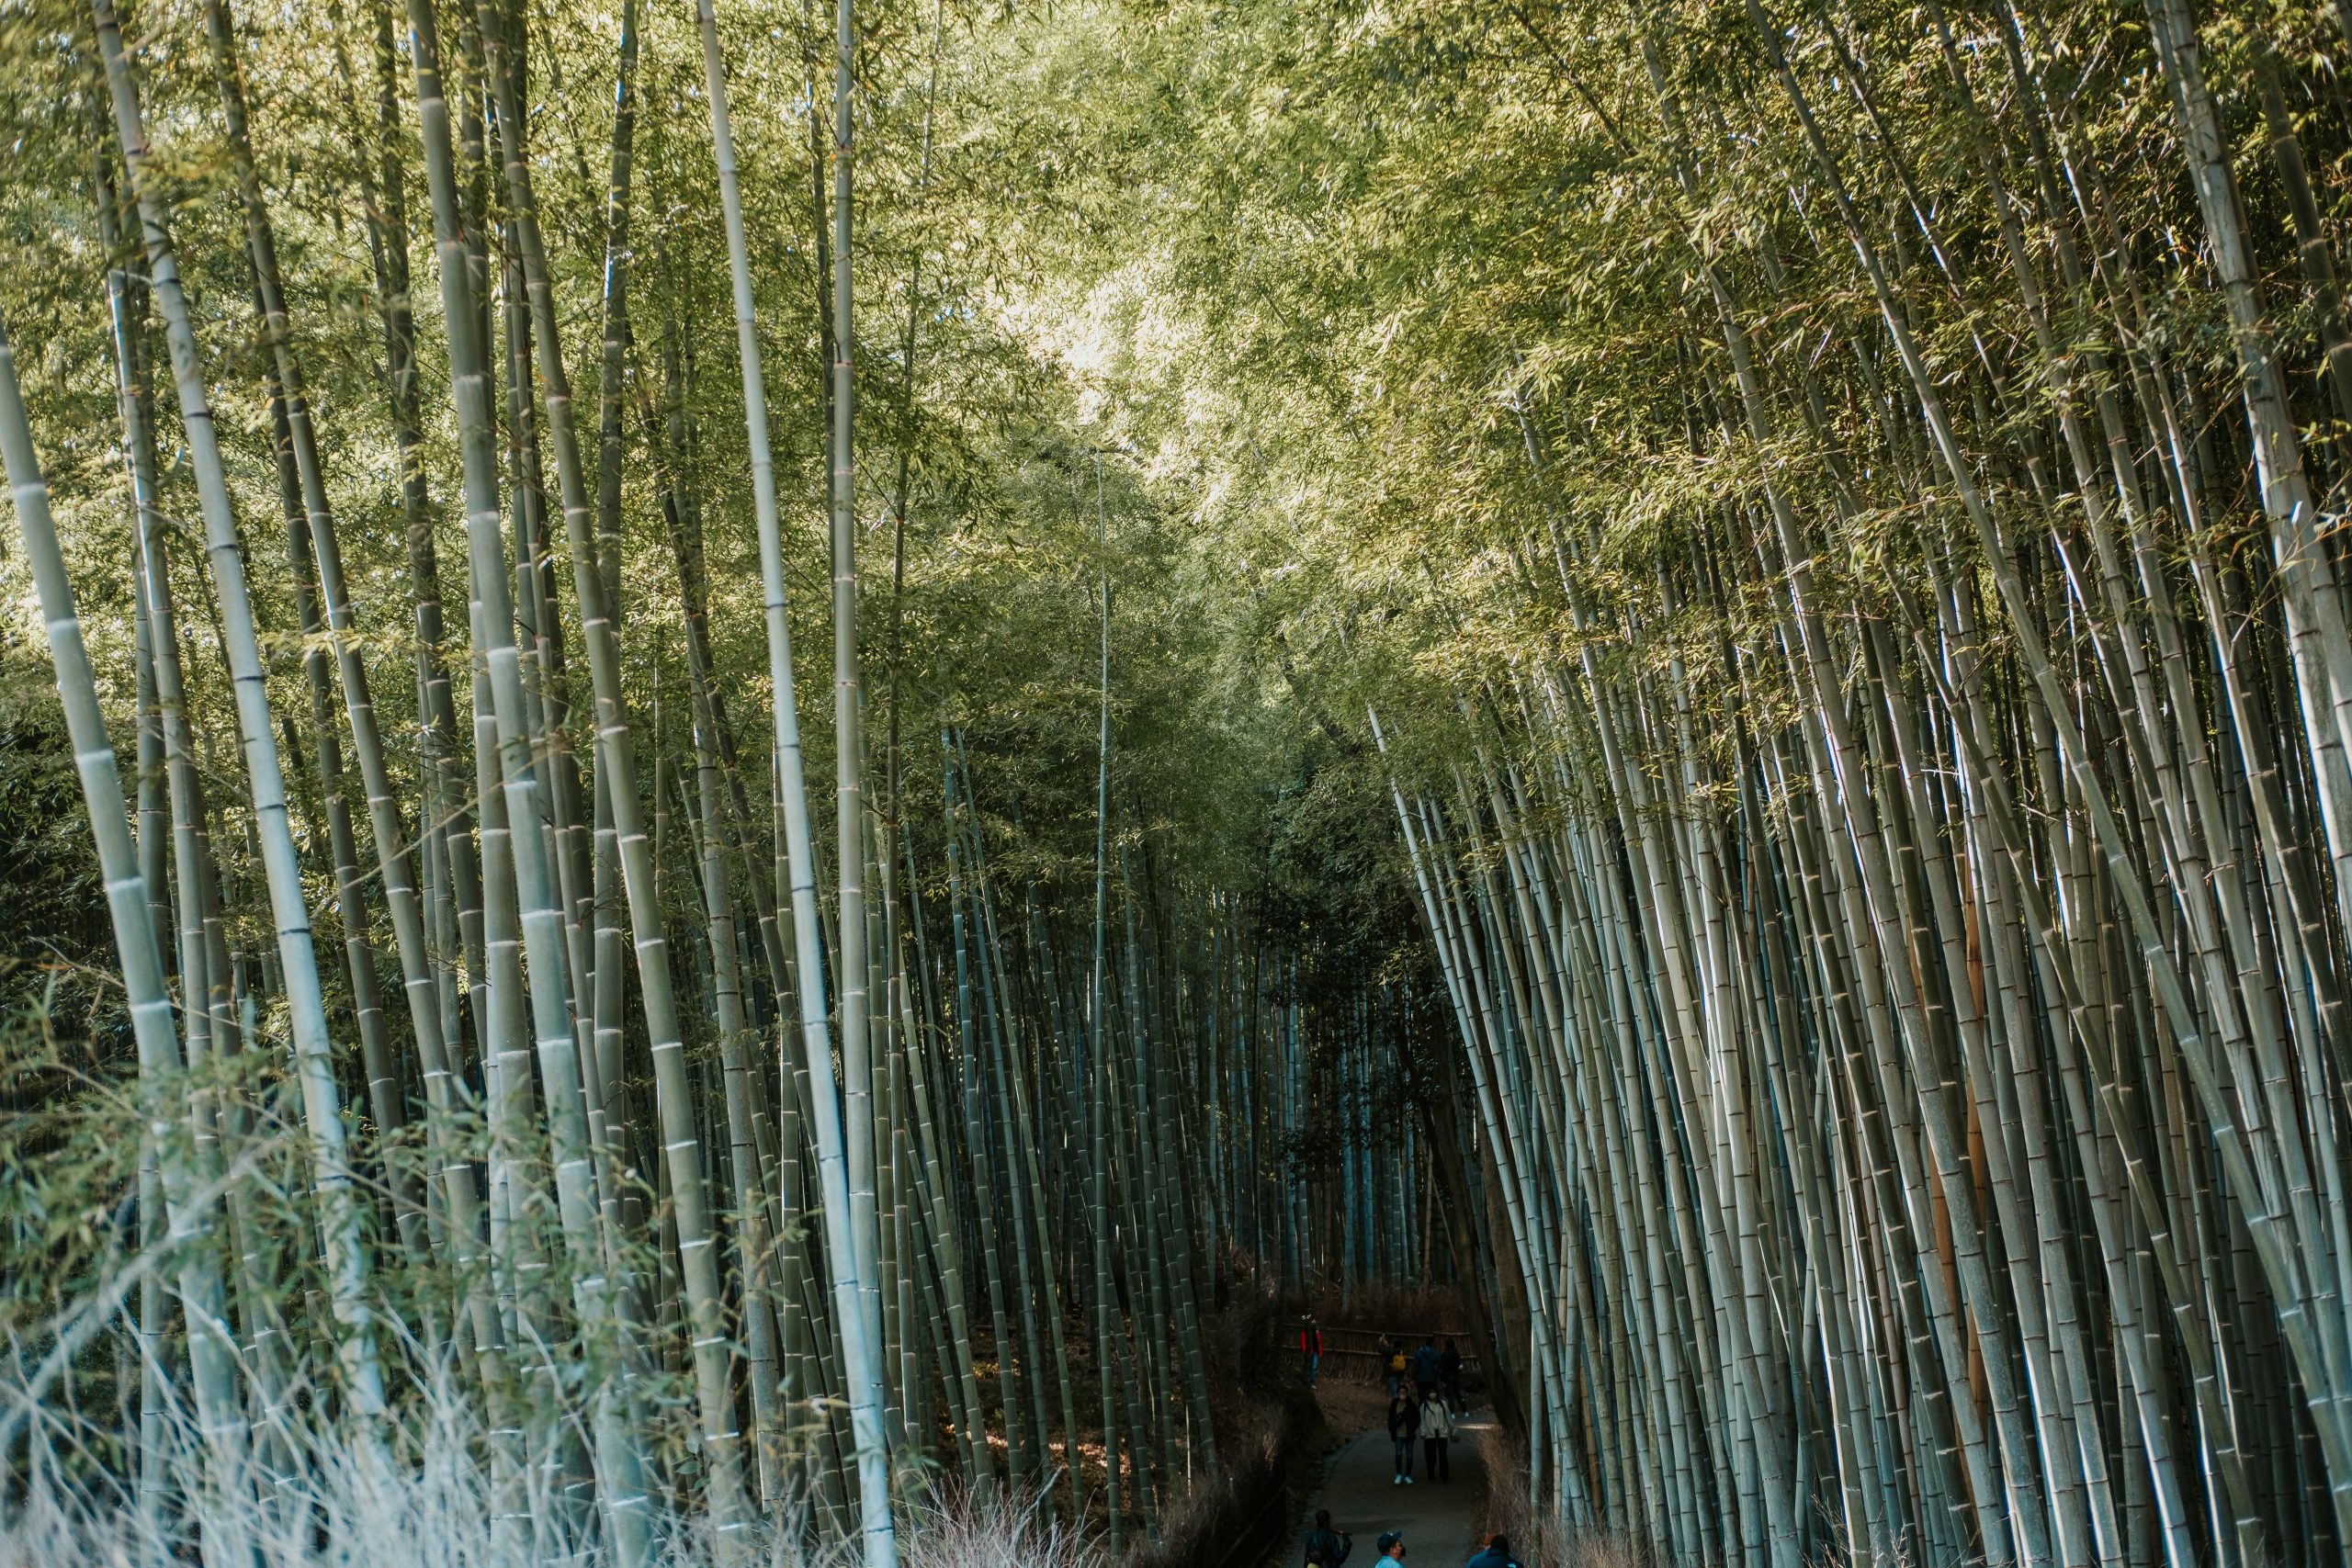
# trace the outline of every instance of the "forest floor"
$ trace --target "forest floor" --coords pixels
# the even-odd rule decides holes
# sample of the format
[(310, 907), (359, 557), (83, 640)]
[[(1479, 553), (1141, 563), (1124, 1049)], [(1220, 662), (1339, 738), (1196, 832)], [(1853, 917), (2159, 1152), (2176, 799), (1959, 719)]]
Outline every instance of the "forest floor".
[(1493, 1423), (1490, 1412), (1477, 1411), (1462, 1419), (1460, 1435), (1450, 1446), (1451, 1483), (1435, 1483), (1421, 1473), (1421, 1456), (1417, 1446), (1414, 1484), (1401, 1487), (1393, 1483), (1393, 1450), (1385, 1426), (1385, 1398), (1381, 1387), (1326, 1381), (1315, 1392), (1333, 1431), (1351, 1435), (1326, 1460), (1320, 1483), (1306, 1502), (1276, 1562), (1282, 1568), (1301, 1562), (1306, 1534), (1317, 1509), (1329, 1509), (1335, 1529), (1354, 1537), (1349, 1568), (1371, 1568), (1377, 1536), (1389, 1529), (1404, 1532), (1410, 1562), (1423, 1568), (1458, 1568), (1484, 1544), (1476, 1538), (1485, 1517), (1487, 1487), (1480, 1433)]

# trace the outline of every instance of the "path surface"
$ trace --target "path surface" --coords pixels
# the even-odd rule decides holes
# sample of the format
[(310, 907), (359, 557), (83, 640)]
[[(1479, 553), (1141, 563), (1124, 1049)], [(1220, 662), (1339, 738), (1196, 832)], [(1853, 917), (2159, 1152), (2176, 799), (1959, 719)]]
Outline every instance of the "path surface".
[(1451, 1484), (1433, 1483), (1421, 1473), (1420, 1452), (1416, 1444), (1416, 1481), (1410, 1487), (1392, 1484), (1393, 1447), (1384, 1427), (1358, 1433), (1329, 1458), (1319, 1489), (1309, 1498), (1276, 1563), (1278, 1568), (1295, 1568), (1303, 1560), (1305, 1536), (1317, 1509), (1329, 1509), (1334, 1529), (1351, 1534), (1354, 1540), (1347, 1568), (1373, 1568), (1374, 1541), (1383, 1530), (1403, 1530), (1412, 1568), (1458, 1568), (1484, 1544), (1474, 1538), (1484, 1511), (1486, 1482), (1478, 1435), (1492, 1426), (1492, 1415), (1482, 1411), (1462, 1419), (1460, 1436), (1451, 1444)]

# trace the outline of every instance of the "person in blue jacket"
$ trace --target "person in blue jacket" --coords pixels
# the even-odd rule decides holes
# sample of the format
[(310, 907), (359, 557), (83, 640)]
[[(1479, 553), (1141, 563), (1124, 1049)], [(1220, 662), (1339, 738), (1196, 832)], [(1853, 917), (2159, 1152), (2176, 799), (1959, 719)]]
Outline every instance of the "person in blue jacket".
[(1521, 1568), (1518, 1560), (1511, 1555), (1510, 1543), (1506, 1536), (1498, 1534), (1490, 1538), (1487, 1547), (1466, 1563), (1464, 1568)]
[(1421, 1345), (1412, 1355), (1411, 1378), (1424, 1392), (1434, 1390), (1440, 1382), (1442, 1357), (1432, 1336), (1425, 1337)]

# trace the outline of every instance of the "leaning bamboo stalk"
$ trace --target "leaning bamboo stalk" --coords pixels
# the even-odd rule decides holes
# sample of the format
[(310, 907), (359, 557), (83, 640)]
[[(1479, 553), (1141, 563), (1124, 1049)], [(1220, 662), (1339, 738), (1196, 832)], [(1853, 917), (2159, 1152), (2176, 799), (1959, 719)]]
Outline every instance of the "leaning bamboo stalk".
[(1123, 1521), (1119, 1431), (1114, 1399), (1114, 1310), (1111, 1261), (1109, 1203), (1109, 1030), (1105, 1011), (1105, 980), (1112, 713), (1112, 595), (1099, 458), (1095, 467), (1099, 602), (1099, 716), (1092, 936), (1087, 998), (1089, 1176), (1095, 1330), (1094, 1370), (1098, 1385), (1107, 1516), (1107, 1550), (1115, 1561), (1121, 1550)]
[[(903, 1032), (908, 1042), (906, 1059), (917, 1149), (920, 1155), (933, 1265), (938, 1276), (938, 1294), (944, 1299), (955, 1363), (954, 1386), (961, 1400), (956, 1429), (965, 1451), (967, 1484), (980, 1496), (991, 1495), (996, 1483), (995, 1460), (988, 1439), (973, 1357), (969, 1303), (956, 1218), (947, 1205), (953, 1190), (943, 1176), (922, 1033), (914, 1025), (910, 999), (901, 998), (908, 1016)], [(914, 883), (910, 861), (910, 884)]]
[[(951, 830), (947, 847), (948, 891), (955, 970), (955, 1010), (956, 1024), (956, 1074), (960, 1079), (966, 1158), (970, 1162), (971, 1190), (990, 1314), (998, 1389), (1005, 1427), (1008, 1480), (1016, 1495), (1028, 1489), (1033, 1455), (1022, 1427), (1012, 1355), (1009, 1292), (997, 1217), (998, 1189), (993, 1168), (994, 1128), (983, 1112), (989, 1077), (982, 1055), (981, 1007), (976, 997), (972, 941), (967, 920), (960, 835)], [(942, 771), (945, 809), (951, 825), (956, 813), (956, 774), (950, 767)], [(947, 737), (942, 732), (943, 754), (948, 754)]]
[[(407, 868), (363, 665), (348, 644), (353, 626), (343, 584), (335, 521), (328, 503), (310, 407), (291, 340), (274, 231), (262, 198), (251, 142), (232, 22), (225, 0), (209, 0), (205, 24), (246, 230), (248, 253), (271, 358), (270, 382), (279, 434), (280, 472), (304, 635), (314, 637), (321, 628), (311, 586), (322, 591), (343, 691), (389, 896), (408, 898)], [(381, 1132), (389, 1134), (405, 1122), (382, 1015), (348, 812), (342, 796), (339, 747), (331, 728), (323, 651), (313, 651), (303, 661), (312, 697), (314, 743), (324, 790), (349, 976), (373, 1109)], [(404, 1242), (414, 1251), (421, 1239), (413, 1199), (398, 1187)], [(431, 981), (421, 964), (408, 971), (413, 1022), (417, 988)], [(420, 1053), (430, 1074), (436, 1046), (420, 1034)]]
[[(896, 1568), (897, 1551), (890, 1506), (881, 1363), (882, 1330), (873, 1122), (867, 912), (863, 878), (867, 863), (855, 518), (853, 201), (857, 46), (855, 0), (836, 0), (834, 71), (830, 493), (835, 716), (838, 1004), (843, 1096), (840, 1124), (847, 1247), (834, 1256), (850, 1266), (841, 1326), (861, 1483), (861, 1528), (867, 1568)], [(821, 1168), (834, 1123), (820, 1109), (819, 1130)]]
[(93, 11), (117, 123), (140, 212), (153, 295), (164, 321), (173, 375), (205, 524), (270, 903), (292, 1020), (295, 1059), (312, 1151), (312, 1182), (331, 1280), (347, 1397), (363, 1442), (370, 1443), (386, 1399), (377, 1345), (368, 1256), (347, 1164), (329, 1029), (294, 843), (242, 553), (190, 320), (161, 196), (155, 191), (143, 121), (111, 0), (94, 0)]
[[(2241, 368), (2243, 405), (2265, 512), (2271, 524), (2274, 550), (2290, 612), (2287, 626), (2299, 690), (2312, 715), (2331, 714), (2340, 744), (2352, 749), (2352, 646), (2330, 557), (2315, 534), (2316, 508), (2303, 468), (2296, 428), (2266, 329), (2230, 155), (2204, 76), (2199, 44), (2185, 5), (2178, 0), (2150, 0), (2150, 35), (2172, 91), (2186, 159), (2229, 310), (2233, 340)], [(2319, 753), (2313, 765), (2325, 770), (2330, 759)]]
[[(791, 895), (805, 1064), (821, 1190), (835, 1324), (841, 1336), (856, 1435), (861, 1498), (860, 1529), (868, 1568), (894, 1568), (896, 1557), (875, 1351), (868, 1329), (842, 1116), (830, 1044), (811, 840), (784, 588), (782, 546), (745, 232), (726, 90), (726, 70), (709, 0), (697, 0), (707, 91), (720, 181), (759, 536), (778, 777)], [(864, 985), (862, 909), (858, 919), (842, 919), (842, 972)], [(852, 68), (847, 3), (841, 18), (839, 134), (846, 144)], [(842, 808), (850, 829), (841, 846), (845, 887), (860, 879), (852, 863), (862, 863), (863, 812)], [(854, 626), (851, 629), (852, 722), (836, 735), (848, 738), (842, 768), (855, 768)], [(839, 222), (847, 225), (848, 174), (844, 152)], [(844, 1037), (862, 1056), (864, 1028), (850, 1032), (844, 1010)], [(859, 951), (852, 964), (848, 931), (854, 927)]]
[[(208, 1049), (213, 1014), (209, 1002), (211, 967), (203, 889), (213, 874), (209, 851), (200, 835), (201, 793), (190, 734), (190, 722), (157, 480), (147, 356), (141, 348), (145, 327), (132, 300), (132, 281), (118, 222), (112, 179), (100, 179), (100, 233), (118, 264), (108, 271), (109, 313), (118, 401), (134, 519), (134, 576), (140, 622), (147, 629), (149, 681), (153, 690), (170, 809), (173, 904), (185, 1056), (174, 1059), (200, 1060)], [(153, 1408), (152, 1436), (141, 1461), (160, 1472), (163, 1411)], [(151, 1496), (161, 1487), (162, 1476), (142, 1474), (143, 1490)], [(111, 170), (111, 156), (101, 151), (100, 168)], [(143, 1309), (142, 1323), (152, 1326), (156, 1312)], [(160, 1365), (156, 1364), (154, 1394), (161, 1395)], [(199, 1152), (210, 1146), (209, 1135), (199, 1134)], [(198, 1120), (209, 1118), (209, 1109), (198, 1103)], [(142, 1401), (143, 1422), (153, 1403)]]
[[(156, 695), (152, 620), (146, 609), (144, 547), (147, 523), (136, 487), (132, 491), (134, 645), (138, 688), (136, 852), (160, 965), (171, 951), (166, 933), (173, 931), (165, 859), (164, 765), (162, 715)], [(168, 1314), (165, 1281), (153, 1269), (141, 1279), (130, 1337), (139, 1359), (136, 1425), (128, 1425), (124, 1438), (132, 1457), (134, 1497), (142, 1529), (158, 1530), (168, 1498), (164, 1379)], [(159, 1151), (153, 1135), (143, 1135), (136, 1185), (140, 1246), (153, 1247), (161, 1237), (165, 1224)], [(110, 305), (120, 296), (121, 268), (109, 266)], [(99, 181), (102, 206), (113, 201), (107, 180)]]
[[(310, 702), (311, 739), (334, 887), (336, 918), (343, 930), (345, 981), (359, 1041), (367, 1104), (374, 1118), (379, 1140), (389, 1141), (407, 1122), (401, 1078), (388, 1035), (370, 919), (361, 892), (356, 840), (353, 831), (341, 741), (336, 730), (324, 650), (313, 645), (302, 660)], [(267, 377), (281, 502), (287, 528), (288, 567), (295, 581), (298, 626), (307, 640), (322, 632), (311, 562), (311, 527), (295, 475), (294, 444), (281, 380)], [(393, 1197), (401, 1243), (413, 1255), (424, 1247), (424, 1214), (410, 1172), (388, 1164), (384, 1179)]]
[[(598, 381), (599, 410), (596, 501), (600, 576), (609, 596), (608, 611), (617, 626), (621, 614), (622, 477), (626, 456), (623, 386), (631, 332), (628, 304), (631, 191), (634, 166), (639, 39), (637, 0), (626, 0), (621, 10), (606, 201), (602, 344)], [(599, 1141), (609, 1149), (616, 1144), (613, 1127), (620, 1114), (617, 1089), (623, 1047), (624, 941), (616, 911), (620, 863), (609, 775), (600, 764), (594, 778), (592, 878), (594, 997), (592, 1006), (594, 1056), (605, 1094)], [(621, 1202), (619, 1191), (607, 1191), (607, 1204)]]
[[(28, 562), (32, 571), (107, 899), (143, 1077), (156, 1092), (182, 1065), (164, 968), (145, 906), (147, 895), (128, 827), (115, 751), (108, 736), (22, 397), (5, 322), (0, 322), (0, 448)], [(177, 1278), (198, 1416), (219, 1481), (227, 1485), (244, 1465), (244, 1434), (238, 1404), (235, 1348), (222, 1320), (223, 1298), (217, 1251), (207, 1243), (211, 1213), (205, 1172), (188, 1166), (161, 1101), (152, 1107), (150, 1134), (165, 1152), (159, 1168), (172, 1242), (178, 1256)], [(204, 1538), (207, 1561), (222, 1568), (237, 1563), (249, 1547), (238, 1534), (236, 1508), (230, 1505)]]
[[(784, 1501), (783, 1479), (777, 1468), (783, 1417), (776, 1400), (775, 1333), (767, 1277), (771, 1249), (765, 1194), (771, 1183), (758, 1155), (744, 1062), (745, 1042), (757, 1037), (745, 1018), (735, 906), (728, 880), (721, 824), (726, 815), (707, 673), (697, 657), (689, 657), (693, 707), (691, 717), (701, 843), (701, 882), (716, 1001), (714, 1022), (718, 1034), (736, 1212), (735, 1227), (742, 1330), (755, 1427), (755, 1456), (762, 1496), (772, 1508)], [(676, 547), (691, 621), (704, 593), (698, 534), (689, 536), (689, 504), (678, 506)]]

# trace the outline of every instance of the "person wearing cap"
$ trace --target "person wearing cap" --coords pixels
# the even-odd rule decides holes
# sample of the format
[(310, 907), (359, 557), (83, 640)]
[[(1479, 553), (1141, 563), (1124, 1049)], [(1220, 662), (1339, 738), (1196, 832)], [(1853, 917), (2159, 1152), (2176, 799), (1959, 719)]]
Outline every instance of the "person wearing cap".
[(1379, 1560), (1401, 1562), (1406, 1554), (1405, 1540), (1400, 1531), (1388, 1531), (1382, 1534), (1376, 1540), (1376, 1550)]
[(1465, 1564), (1465, 1568), (1521, 1568), (1521, 1564), (1511, 1554), (1510, 1543), (1507, 1536), (1498, 1534), (1491, 1537), (1487, 1548)]

